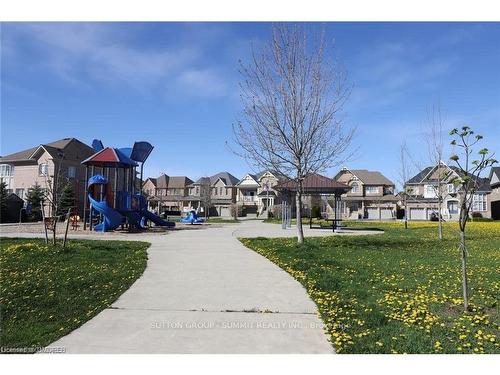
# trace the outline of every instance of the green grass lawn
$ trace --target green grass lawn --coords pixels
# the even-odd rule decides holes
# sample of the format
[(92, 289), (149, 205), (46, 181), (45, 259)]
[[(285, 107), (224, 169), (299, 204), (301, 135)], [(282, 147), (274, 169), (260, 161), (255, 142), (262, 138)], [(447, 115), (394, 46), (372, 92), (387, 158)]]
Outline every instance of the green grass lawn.
[(146, 266), (148, 242), (70, 240), (70, 251), (46, 246), (42, 240), (30, 239), (9, 239), (1, 238), (0, 243), (0, 265), (1, 269), (0, 284), (0, 303), (1, 323), (0, 346), (11, 348), (33, 348), (47, 345), (75, 329), (112, 304), (143, 272)]
[[(468, 223), (469, 269), (472, 310), (464, 314), (461, 290), (461, 265), (457, 244), (458, 238), (457, 223), (446, 223), (444, 229), (445, 239), (441, 242), (437, 239), (436, 223), (410, 223), (408, 231), (404, 229), (402, 223), (377, 223), (369, 223), (385, 230), (384, 234), (365, 236), (336, 236), (308, 238), (303, 246), (296, 245), (296, 238), (264, 239), (240, 239), (245, 245), (274, 262), (302, 283), (317, 306), (336, 350), (341, 353), (500, 353), (498, 338), (500, 320), (498, 308), (500, 285), (500, 222)], [(361, 226), (367, 223), (348, 223)]]

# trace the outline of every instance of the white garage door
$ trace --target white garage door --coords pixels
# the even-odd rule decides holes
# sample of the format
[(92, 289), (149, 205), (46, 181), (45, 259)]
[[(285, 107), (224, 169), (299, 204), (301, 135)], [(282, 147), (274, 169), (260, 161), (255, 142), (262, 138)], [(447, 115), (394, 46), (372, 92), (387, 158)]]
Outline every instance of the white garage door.
[(221, 217), (229, 217), (231, 216), (230, 209), (229, 207), (221, 206), (219, 212)]
[(388, 208), (381, 208), (381, 218), (384, 219), (392, 219), (393, 217), (392, 213), (392, 209)]
[(425, 209), (423, 208), (410, 208), (410, 214), (409, 216), (410, 220), (424, 220), (428, 219), (426, 217)]
[(376, 220), (374, 219), (378, 220), (379, 218), (378, 208), (374, 207), (367, 207), (367, 219), (371, 219)]

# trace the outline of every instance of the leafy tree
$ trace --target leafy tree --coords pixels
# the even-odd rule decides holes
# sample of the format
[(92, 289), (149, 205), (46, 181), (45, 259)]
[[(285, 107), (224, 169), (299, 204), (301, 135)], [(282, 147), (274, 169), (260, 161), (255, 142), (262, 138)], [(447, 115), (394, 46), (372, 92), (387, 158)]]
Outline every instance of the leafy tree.
[(61, 192), (60, 200), (59, 202), (57, 215), (59, 216), (63, 215), (66, 215), (69, 208), (73, 208), (75, 204), (75, 199), (74, 190), (72, 184), (69, 182), (62, 187)]
[(465, 312), (468, 310), (469, 299), (467, 265), (467, 258), (468, 254), (466, 244), (466, 226), (473, 201), (473, 197), (479, 185), (481, 173), (487, 168), (498, 162), (492, 156), (488, 156), (489, 150), (485, 148), (480, 149), (477, 153), (479, 158), (475, 159), (473, 147), (483, 138), (481, 135), (475, 135), (474, 131), (468, 126), (463, 126), (461, 130), (455, 129), (451, 130), (450, 134), (453, 138), (450, 144), (461, 149), (460, 155), (455, 154), (450, 157), (450, 160), (454, 161), (460, 170), (459, 177), (453, 181), (458, 188), (458, 194), (460, 205), (459, 227), (460, 233), (459, 252), (460, 250), (462, 265), (462, 286)]
[(6, 201), (7, 197), (7, 192), (6, 183), (2, 181), (0, 183), (0, 222), (3, 222), (3, 219), (6, 214), (7, 209), (7, 205)]
[(27, 190), (26, 198), (27, 202), (32, 205), (32, 214), (35, 219), (41, 219), (41, 205), (45, 200), (45, 192), (43, 188), (37, 183), (31, 187)]

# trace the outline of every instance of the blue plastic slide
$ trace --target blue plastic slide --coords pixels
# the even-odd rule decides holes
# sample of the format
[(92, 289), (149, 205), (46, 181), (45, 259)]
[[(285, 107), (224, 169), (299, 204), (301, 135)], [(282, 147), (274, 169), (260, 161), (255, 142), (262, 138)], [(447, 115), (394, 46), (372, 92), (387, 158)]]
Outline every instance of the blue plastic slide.
[(204, 220), (198, 217), (198, 216), (194, 210), (193, 210), (184, 218), (180, 220), (181, 223), (194, 224), (200, 224), (204, 222)]
[(123, 220), (123, 216), (119, 212), (108, 206), (106, 201), (98, 201), (92, 198), (91, 194), (88, 194), (89, 201), (93, 209), (94, 209), (103, 215), (104, 219), (102, 222), (94, 226), (94, 230), (104, 232), (115, 229), (122, 224)]
[(173, 222), (166, 221), (162, 219), (158, 216), (151, 212), (147, 210), (142, 210), (140, 213), (142, 216), (150, 220), (156, 225), (160, 226), (173, 227), (175, 226), (175, 223)]

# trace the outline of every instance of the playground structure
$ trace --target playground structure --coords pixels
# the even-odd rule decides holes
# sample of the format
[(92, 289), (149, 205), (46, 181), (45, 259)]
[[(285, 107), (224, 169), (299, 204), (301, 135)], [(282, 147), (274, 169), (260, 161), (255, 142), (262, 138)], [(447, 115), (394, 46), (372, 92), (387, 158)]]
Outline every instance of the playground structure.
[[(166, 221), (148, 211), (145, 197), (141, 194), (143, 178), (143, 166), (154, 147), (147, 142), (135, 142), (133, 147), (120, 149), (108, 147), (104, 148), (101, 141), (95, 139), (92, 144), (96, 153), (82, 162), (86, 167), (87, 192), (84, 198), (83, 229), (105, 232), (120, 227), (143, 229), (147, 228), (147, 220), (152, 221), (156, 226), (173, 227), (175, 223)], [(140, 178), (137, 177), (139, 164), (140, 166)], [(97, 219), (99, 223), (94, 223)]]
[(198, 216), (196, 212), (197, 211), (191, 210), (188, 215), (184, 218), (181, 219), (180, 222), (186, 224), (202, 224), (204, 221), (204, 219), (198, 217)]

